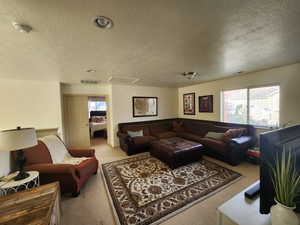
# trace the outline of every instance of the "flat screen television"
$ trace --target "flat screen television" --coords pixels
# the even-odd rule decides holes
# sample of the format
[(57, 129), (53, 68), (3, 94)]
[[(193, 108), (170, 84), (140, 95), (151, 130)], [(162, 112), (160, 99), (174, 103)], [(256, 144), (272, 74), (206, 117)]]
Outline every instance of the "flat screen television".
[[(291, 149), (296, 163), (296, 168), (300, 173), (300, 125), (295, 126), (264, 133), (260, 135), (260, 146), (261, 156), (262, 160), (260, 168), (260, 213), (265, 214), (269, 214), (271, 206), (275, 204), (274, 199), (274, 190), (271, 178), (270, 171), (267, 165), (266, 160), (273, 164), (276, 154), (281, 155), (282, 151)], [(300, 212), (300, 205), (298, 202), (296, 211)]]

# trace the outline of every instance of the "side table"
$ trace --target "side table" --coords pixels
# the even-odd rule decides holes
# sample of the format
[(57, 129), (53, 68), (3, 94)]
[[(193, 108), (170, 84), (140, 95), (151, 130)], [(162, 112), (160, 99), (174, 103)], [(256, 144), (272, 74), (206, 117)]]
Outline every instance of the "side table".
[(61, 225), (60, 189), (58, 182), (53, 183), (44, 185), (20, 192), (7, 195), (7, 196), (0, 197), (0, 224), (3, 225)]
[[(39, 172), (37, 171), (27, 171), (27, 174), (28, 172), (30, 176), (22, 180), (17, 181), (11, 180), (7, 182), (4, 181), (0, 182), (0, 196), (2, 196), (6, 195), (10, 193), (14, 193), (22, 190), (26, 190), (30, 189), (34, 187), (38, 187), (40, 185), (39, 180)], [(17, 175), (18, 172), (14, 173)]]

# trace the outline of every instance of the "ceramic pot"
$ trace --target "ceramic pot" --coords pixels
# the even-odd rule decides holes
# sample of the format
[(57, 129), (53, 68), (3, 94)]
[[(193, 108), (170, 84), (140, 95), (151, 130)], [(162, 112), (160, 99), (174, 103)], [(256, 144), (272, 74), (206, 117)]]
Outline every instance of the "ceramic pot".
[(277, 204), (272, 206), (271, 209), (271, 219), (272, 225), (299, 225), (299, 222), (297, 216), (293, 210), (297, 207), (288, 207), (280, 203), (275, 199), (275, 201)]

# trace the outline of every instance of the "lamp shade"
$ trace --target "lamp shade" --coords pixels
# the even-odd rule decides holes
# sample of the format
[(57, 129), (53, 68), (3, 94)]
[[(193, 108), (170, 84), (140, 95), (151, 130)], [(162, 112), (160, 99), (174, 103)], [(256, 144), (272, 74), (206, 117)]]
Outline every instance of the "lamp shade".
[(0, 151), (12, 151), (19, 150), (31, 147), (37, 145), (37, 139), (36, 132), (34, 128), (16, 128), (18, 129), (9, 130), (5, 130), (0, 132)]

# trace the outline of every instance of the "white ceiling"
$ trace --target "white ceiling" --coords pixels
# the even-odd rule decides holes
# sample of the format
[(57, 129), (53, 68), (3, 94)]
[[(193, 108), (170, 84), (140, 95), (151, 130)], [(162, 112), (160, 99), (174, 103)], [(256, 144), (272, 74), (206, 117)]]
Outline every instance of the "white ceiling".
[[(140, 78), (138, 84), (160, 86), (182, 86), (194, 83), (183, 78), (180, 73), (184, 71), (195, 71), (203, 75), (199, 82), (218, 79), (235, 74), (239, 71), (244, 71), (248, 72), (290, 64), (300, 61), (300, 0), (170, 0), (156, 1), (132, 0), (0, 0), (0, 77), (18, 79), (49, 80), (71, 83), (77, 83), (82, 79), (96, 79), (105, 81), (111, 76)], [(112, 18), (114, 22), (114, 28), (107, 30), (100, 30), (92, 23), (96, 15), (103, 15)], [(34, 31), (28, 34), (20, 33), (15, 30), (11, 24), (12, 20), (33, 26)], [(96, 69), (97, 73), (86, 73), (86, 69)]]

